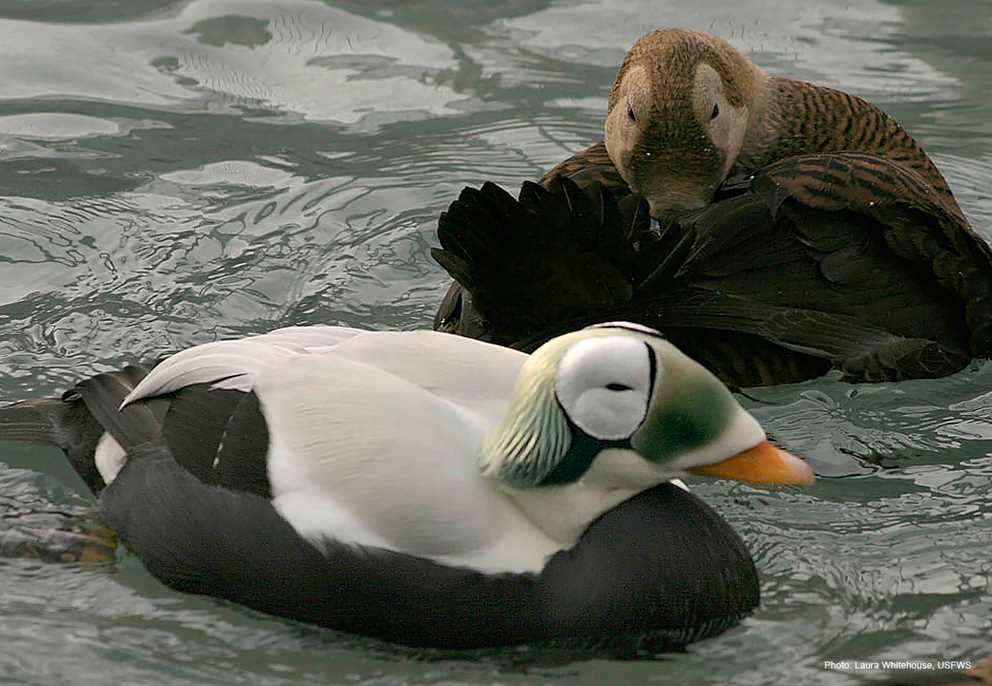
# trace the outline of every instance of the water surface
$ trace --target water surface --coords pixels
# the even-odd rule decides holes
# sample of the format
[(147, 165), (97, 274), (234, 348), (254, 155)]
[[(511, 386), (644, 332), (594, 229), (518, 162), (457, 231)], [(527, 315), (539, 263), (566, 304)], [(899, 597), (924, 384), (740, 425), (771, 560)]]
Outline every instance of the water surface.
[[(777, 0), (696, 0), (429, 1), (185, 0), (174, 1), (3, 0), (0, 8), (0, 387), (0, 401), (57, 393), (80, 376), (196, 343), (294, 324), (323, 323), (405, 329), (427, 327), (448, 280), (429, 256), (437, 216), (465, 185), (492, 179), (511, 188), (599, 138), (607, 91), (624, 50), (643, 32), (666, 24), (691, 26), (721, 34), (771, 71), (844, 88), (880, 104), (916, 135), (941, 166), (974, 225), (987, 236), (992, 222), (992, 8), (981, 2)], [(858, 683), (868, 675), (823, 671), (824, 659), (976, 658), (990, 651), (992, 550), (992, 365), (977, 364), (950, 379), (854, 387), (829, 378), (794, 386), (756, 390), (746, 402), (766, 424), (831, 477), (803, 491), (700, 481), (696, 490), (743, 534), (763, 575), (763, 607), (740, 626), (683, 654), (632, 663), (559, 656), (535, 662), (519, 649), (482, 655), (432, 656), (279, 621), (207, 599), (175, 594), (154, 581), (133, 557), (104, 567), (0, 560), (0, 680), (29, 684), (564, 683), (794, 683)], [(56, 452), (5, 445), (0, 456), (0, 528), (40, 529), (86, 510), (92, 500)]]

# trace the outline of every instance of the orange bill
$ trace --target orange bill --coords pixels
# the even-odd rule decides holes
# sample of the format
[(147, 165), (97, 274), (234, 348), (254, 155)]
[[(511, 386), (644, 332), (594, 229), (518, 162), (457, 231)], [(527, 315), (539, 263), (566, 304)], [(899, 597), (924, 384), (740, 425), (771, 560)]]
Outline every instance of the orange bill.
[(691, 474), (762, 483), (809, 485), (814, 482), (814, 473), (805, 461), (777, 448), (765, 440), (754, 447), (714, 464), (687, 469)]

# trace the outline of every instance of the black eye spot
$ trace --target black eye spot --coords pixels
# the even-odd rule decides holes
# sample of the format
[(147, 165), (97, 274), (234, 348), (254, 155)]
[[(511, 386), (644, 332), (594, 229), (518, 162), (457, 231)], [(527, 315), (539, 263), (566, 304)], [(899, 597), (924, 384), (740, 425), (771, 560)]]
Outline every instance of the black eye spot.
[(629, 104), (627, 110), (627, 115), (630, 121), (635, 122), (636, 122), (636, 118), (633, 110), (631, 106)]
[(714, 104), (710, 117), (711, 120), (716, 119), (719, 115), (720, 112), (718, 104)]
[(610, 383), (605, 386), (608, 390), (617, 392), (629, 390), (632, 390), (632, 387), (626, 385), (621, 383)]

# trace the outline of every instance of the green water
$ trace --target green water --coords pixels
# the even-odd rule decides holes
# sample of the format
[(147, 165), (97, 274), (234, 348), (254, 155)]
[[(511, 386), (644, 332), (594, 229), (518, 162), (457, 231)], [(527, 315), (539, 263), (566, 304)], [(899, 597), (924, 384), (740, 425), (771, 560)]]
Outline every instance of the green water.
[[(81, 375), (199, 342), (304, 322), (408, 329), (428, 326), (448, 279), (429, 257), (437, 215), (464, 185), (494, 180), (513, 187), (599, 137), (606, 93), (624, 49), (641, 33), (662, 25), (686, 25), (722, 34), (771, 71), (842, 87), (877, 102), (917, 135), (941, 166), (974, 224), (986, 234), (992, 223), (992, 4), (985, 2), (782, 0), (665, 0), (408, 2), (195, 0), (157, 3), (116, 0), (3, 0), (0, 11), (0, 401), (56, 393)], [(824, 659), (976, 658), (992, 652), (992, 501), (992, 365), (978, 364), (950, 379), (858, 388), (827, 379), (798, 386), (756, 390), (748, 403), (765, 423), (830, 476), (805, 491), (700, 482), (695, 489), (743, 534), (762, 574), (762, 609), (724, 635), (654, 661), (616, 662), (561, 655), (533, 660), (521, 650), (450, 657), (426, 655), (271, 619), (206, 599), (175, 594), (154, 581), (133, 558), (97, 568), (0, 560), (0, 683), (57, 684), (736, 683), (857, 683), (885, 675), (824, 671)], [(0, 454), (0, 528), (44, 527), (85, 511), (91, 501), (57, 452), (4, 445)]]

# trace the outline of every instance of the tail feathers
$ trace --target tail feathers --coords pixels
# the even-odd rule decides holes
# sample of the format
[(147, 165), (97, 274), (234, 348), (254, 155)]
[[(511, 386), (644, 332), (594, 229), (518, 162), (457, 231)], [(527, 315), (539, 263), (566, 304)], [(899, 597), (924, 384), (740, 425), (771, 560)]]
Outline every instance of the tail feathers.
[(635, 196), (616, 197), (598, 181), (587, 179), (583, 187), (566, 176), (556, 176), (547, 180), (547, 187), (525, 181), (517, 199), (495, 184), (485, 183), (480, 189), (466, 188), (439, 218), (437, 233), (442, 248), (431, 250), (434, 257), (462, 287), (449, 292), (434, 323), (437, 328), (506, 345), (536, 336), (551, 322), (569, 321), (585, 313), (628, 302), (641, 271), (636, 246), (652, 229), (644, 201)]
[(52, 399), (23, 401), (0, 409), (0, 440), (21, 442), (61, 447), (61, 437), (57, 429), (60, 406), (65, 404), (60, 400)]
[(156, 440), (160, 435), (161, 419), (166, 408), (158, 401), (136, 405), (119, 413), (118, 408), (124, 398), (148, 372), (149, 366), (134, 365), (119, 371), (103, 373), (82, 382), (63, 394), (60, 399), (38, 399), (22, 401), (0, 409), (0, 440), (23, 442), (58, 447), (64, 451), (74, 469), (95, 494), (105, 486), (95, 463), (95, 453), (101, 437), (107, 432), (126, 450), (136, 445)]
[(0, 409), (0, 440), (21, 442), (52, 446), (62, 449), (66, 454), (71, 464), (91, 490), (97, 493), (103, 484), (95, 465), (93, 457), (98, 442), (104, 430), (82, 402), (58, 399), (36, 399), (23, 401)]
[(64, 449), (74, 442), (74, 432), (66, 431), (66, 422), (72, 423), (73, 409), (86, 409), (77, 408), (56, 398), (47, 398), (39, 400), (26, 400), (0, 409), (0, 441), (15, 441), (53, 446)]

